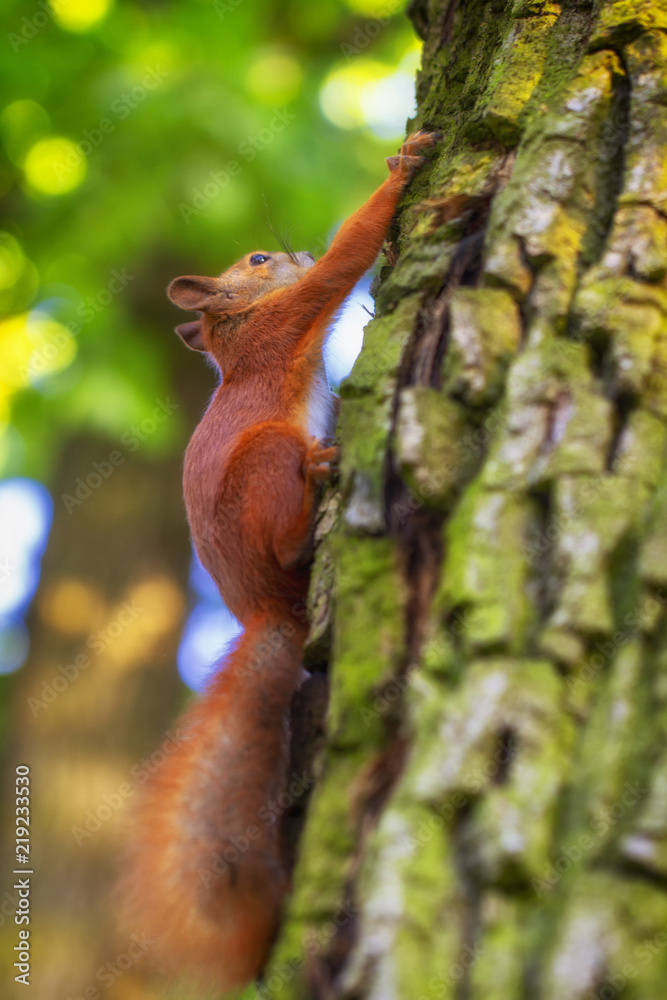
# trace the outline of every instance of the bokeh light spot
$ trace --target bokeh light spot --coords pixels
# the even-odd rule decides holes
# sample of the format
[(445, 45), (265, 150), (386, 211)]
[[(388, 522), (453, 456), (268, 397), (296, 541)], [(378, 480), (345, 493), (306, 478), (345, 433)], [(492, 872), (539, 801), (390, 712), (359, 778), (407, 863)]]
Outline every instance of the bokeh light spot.
[(370, 294), (370, 275), (366, 274), (361, 280), (348, 298), (332, 328), (324, 349), (324, 357), (326, 373), (332, 386), (338, 386), (343, 379), (348, 376), (361, 350), (363, 342), (363, 330), (375, 305)]
[(143, 665), (161, 666), (161, 662), (157, 652), (165, 636), (180, 626), (185, 609), (184, 595), (175, 581), (166, 575), (156, 575), (139, 581), (128, 590), (126, 598), (108, 612), (108, 617), (102, 628), (94, 634), (93, 650), (104, 653), (105, 665), (118, 670), (128, 670)]
[(19, 668), (27, 656), (29, 643), (22, 617), (31, 601), (39, 580), (41, 558), (48, 536), (52, 516), (53, 504), (49, 493), (41, 483), (25, 478), (12, 478), (0, 483), (0, 673), (9, 673)]
[(113, 0), (65, 0), (50, 0), (50, 4), (54, 18), (59, 25), (66, 30), (74, 32), (85, 32), (93, 28), (105, 18), (113, 4)]
[(294, 58), (284, 53), (268, 53), (256, 60), (251, 66), (246, 76), (246, 82), (249, 92), (258, 99), (266, 103), (280, 103), (292, 100), (298, 93), (301, 86), (303, 75), (301, 68)]
[(78, 579), (65, 577), (54, 582), (44, 594), (39, 603), (39, 610), (42, 620), (52, 628), (65, 634), (72, 635), (84, 634), (92, 628), (103, 614), (104, 602), (100, 591), (86, 582)]
[(42, 106), (33, 100), (24, 99), (13, 102), (6, 106), (0, 115), (0, 130), (7, 155), (13, 163), (18, 164), (22, 161), (26, 151), (32, 143), (46, 135), (50, 130), (50, 119), (48, 114)]
[[(325, 81), (320, 91), (320, 106), (326, 117), (340, 128), (355, 129), (365, 127), (381, 138), (401, 138), (404, 134), (406, 119), (417, 110), (413, 76), (404, 70), (402, 63), (397, 71), (381, 62), (365, 59), (358, 59), (351, 65), (335, 67)], [(411, 60), (416, 57), (411, 49), (409, 56)]]
[(132, 588), (129, 593), (130, 602), (142, 609), (142, 628), (146, 635), (159, 636), (170, 631), (179, 625), (185, 610), (185, 601), (182, 591), (173, 579), (165, 575), (160, 575), (143, 580)]
[(217, 586), (201, 563), (194, 548), (190, 577), (190, 586), (199, 599), (189, 616), (183, 632), (178, 653), (178, 667), (181, 678), (190, 688), (199, 691), (203, 689), (223, 657), (242, 630), (241, 625), (222, 602)]
[(38, 141), (30, 148), (23, 165), (24, 173), (30, 188), (41, 194), (52, 195), (61, 195), (73, 190), (84, 181), (87, 171), (87, 164), (85, 158), (73, 142), (63, 137), (49, 137)]
[(18, 390), (49, 375), (63, 370), (69, 366), (75, 358), (77, 349), (76, 341), (68, 329), (44, 312), (36, 310), (30, 314), (20, 314), (0, 321), (0, 352), (3, 362), (0, 372), (0, 403), (7, 400)]
[(23, 622), (19, 621), (3, 625), (0, 621), (0, 674), (9, 674), (18, 669), (26, 661), (29, 650), (29, 636), (27, 628)]
[(29, 314), (27, 325), (27, 334), (32, 347), (28, 364), (28, 375), (31, 382), (39, 381), (41, 377), (62, 371), (72, 363), (77, 353), (77, 342), (71, 332), (63, 325), (41, 310), (35, 310)]
[(14, 286), (22, 275), (25, 265), (25, 256), (19, 243), (12, 235), (6, 232), (0, 232), (0, 290), (5, 290)]
[(362, 15), (374, 16), (383, 20), (401, 12), (405, 5), (401, 0), (344, 0), (346, 6), (355, 13)]
[(405, 131), (406, 120), (416, 112), (416, 100), (413, 75), (397, 72), (380, 80), (364, 89), (360, 96), (360, 105), (365, 122), (374, 134), (382, 138), (402, 137)]
[(320, 93), (320, 104), (323, 112), (328, 119), (341, 128), (352, 129), (363, 127), (367, 122), (362, 106), (362, 96), (367, 88), (388, 75), (388, 67), (379, 62), (366, 59), (359, 59), (353, 65), (336, 67), (325, 80)]
[(221, 659), (229, 650), (234, 640), (243, 629), (223, 604), (215, 605), (201, 603), (194, 608), (189, 617), (183, 633), (178, 653), (178, 667), (181, 678), (191, 688), (198, 691), (202, 690)]
[(29, 363), (33, 348), (27, 334), (27, 324), (28, 314), (24, 313), (0, 321), (0, 352), (3, 362), (0, 372), (0, 395), (7, 397), (17, 389), (28, 384), (29, 378)]

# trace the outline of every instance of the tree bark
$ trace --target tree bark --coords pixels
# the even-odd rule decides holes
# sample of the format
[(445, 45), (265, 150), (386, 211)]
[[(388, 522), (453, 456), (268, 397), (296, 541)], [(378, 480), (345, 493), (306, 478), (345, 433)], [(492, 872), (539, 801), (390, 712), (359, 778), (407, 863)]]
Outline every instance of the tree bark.
[(364, 349), (342, 391), (342, 465), (336, 524), (319, 548), (312, 594), (320, 661), (329, 619), (332, 633), (326, 745), (315, 764), (318, 778), (302, 834), (289, 909), (260, 996), (360, 1000), (440, 998), (460, 1000), (658, 999), (667, 983), (667, 295), (667, 8), (639, 0), (593, 3), (412, 1), (411, 15), (425, 42), (416, 126), (441, 130), (444, 143), (409, 190), (377, 292), (377, 314), (366, 330)]

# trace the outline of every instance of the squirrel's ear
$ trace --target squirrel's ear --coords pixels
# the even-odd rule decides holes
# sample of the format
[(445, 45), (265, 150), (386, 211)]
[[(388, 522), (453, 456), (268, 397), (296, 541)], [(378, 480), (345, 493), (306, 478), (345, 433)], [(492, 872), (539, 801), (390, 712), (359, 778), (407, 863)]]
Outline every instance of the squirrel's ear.
[(170, 300), (182, 309), (192, 311), (205, 311), (212, 308), (221, 290), (216, 278), (193, 276), (182, 276), (173, 280), (168, 287), (167, 294)]
[(207, 349), (203, 340), (201, 322), (200, 320), (190, 322), (181, 324), (175, 328), (175, 332), (179, 335), (187, 347), (195, 351), (206, 352)]

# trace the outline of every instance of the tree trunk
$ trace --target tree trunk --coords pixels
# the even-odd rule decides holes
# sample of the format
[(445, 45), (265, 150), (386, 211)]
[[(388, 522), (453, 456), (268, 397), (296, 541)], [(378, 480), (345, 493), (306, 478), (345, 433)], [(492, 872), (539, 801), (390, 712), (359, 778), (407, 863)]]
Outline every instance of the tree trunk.
[(333, 623), (326, 747), (315, 762), (318, 778), (300, 843), (290, 906), (260, 995), (285, 998), (532, 1000), (658, 1000), (667, 984), (667, 332), (667, 34), (667, 8), (638, 0), (591, 3), (412, 1), (411, 15), (425, 42), (416, 125), (443, 131), (443, 145), (411, 187), (377, 295), (377, 317), (367, 326), (364, 350), (343, 389), (341, 487), (336, 525), (320, 547), (312, 591), (320, 660), (328, 617)]

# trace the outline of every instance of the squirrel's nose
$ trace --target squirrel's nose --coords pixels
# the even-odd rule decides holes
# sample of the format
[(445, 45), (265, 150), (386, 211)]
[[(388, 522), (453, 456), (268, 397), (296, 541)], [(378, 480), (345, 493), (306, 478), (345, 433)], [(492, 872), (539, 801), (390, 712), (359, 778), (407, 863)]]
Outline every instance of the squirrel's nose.
[(312, 253), (308, 251), (304, 251), (303, 254), (304, 257), (308, 258), (311, 262), (315, 263), (315, 258), (313, 254)]

